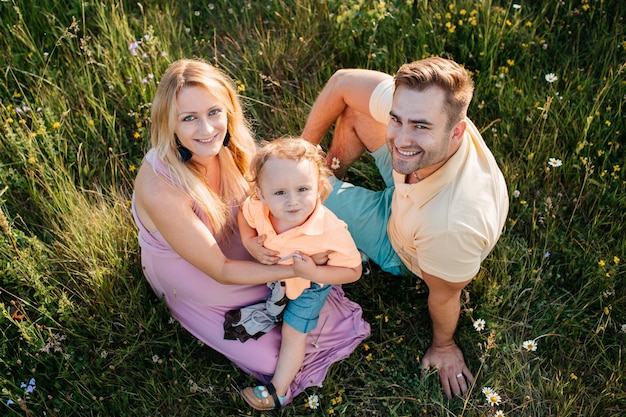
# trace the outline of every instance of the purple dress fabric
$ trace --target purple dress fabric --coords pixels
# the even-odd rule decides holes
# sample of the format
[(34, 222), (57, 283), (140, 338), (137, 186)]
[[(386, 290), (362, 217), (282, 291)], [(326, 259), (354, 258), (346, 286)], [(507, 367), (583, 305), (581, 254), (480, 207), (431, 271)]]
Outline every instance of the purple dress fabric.
[[(149, 232), (139, 221), (133, 203), (133, 214), (139, 230), (138, 237), (141, 250), (141, 258), (144, 275), (156, 294), (163, 297), (173, 316), (184, 328), (201, 341), (225, 356), (245, 372), (265, 383), (269, 382), (276, 366), (281, 340), (281, 329), (279, 325), (257, 340), (250, 339), (244, 343), (237, 340), (224, 340), (224, 314), (230, 310), (243, 307), (263, 300), (270, 293), (266, 284), (254, 285), (222, 285), (193, 266), (177, 254), (157, 231)], [(290, 386), (285, 404), (307, 387), (321, 385), (331, 364), (348, 357), (361, 341), (370, 335), (370, 326), (363, 318), (360, 306), (346, 298), (340, 285), (336, 285), (332, 289), (322, 310), (317, 328), (309, 333), (305, 359), (301, 369)], [(231, 259), (252, 259), (241, 243), (239, 234), (235, 234), (226, 242), (218, 242), (224, 254)], [(169, 179), (168, 173), (152, 149), (146, 156), (146, 160)], [(200, 210), (193, 208), (197, 216), (207, 225), (204, 214)]]

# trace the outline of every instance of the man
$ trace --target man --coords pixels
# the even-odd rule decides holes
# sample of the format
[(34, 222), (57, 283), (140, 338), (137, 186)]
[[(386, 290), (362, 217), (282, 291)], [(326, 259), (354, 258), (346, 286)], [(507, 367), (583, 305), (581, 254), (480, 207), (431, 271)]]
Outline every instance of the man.
[[(454, 333), (459, 319), (461, 291), (479, 271), (480, 264), (497, 242), (508, 212), (508, 195), (503, 175), (477, 129), (466, 115), (473, 92), (473, 82), (465, 69), (453, 61), (441, 58), (430, 58), (403, 65), (394, 77), (379, 72), (355, 69), (337, 71), (323, 89), (313, 106), (301, 136), (317, 145), (334, 122), (334, 135), (328, 154), (328, 162), (335, 174), (334, 189), (325, 204), (347, 223), (358, 247), (385, 271), (398, 275), (409, 272), (421, 277), (429, 288), (428, 306), (433, 326), (432, 344), (423, 356), (422, 364), (425, 368), (436, 367), (444, 392), (448, 398), (466, 393), (474, 378), (454, 340)], [(371, 153), (386, 184), (386, 190), (376, 192), (341, 181), (348, 168), (365, 151)]]

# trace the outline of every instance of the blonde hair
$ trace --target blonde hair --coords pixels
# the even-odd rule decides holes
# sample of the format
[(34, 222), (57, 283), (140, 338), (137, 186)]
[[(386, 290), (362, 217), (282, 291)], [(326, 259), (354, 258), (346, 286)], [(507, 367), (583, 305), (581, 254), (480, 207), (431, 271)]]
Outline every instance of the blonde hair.
[(307, 160), (311, 162), (313, 166), (317, 168), (319, 183), (320, 181), (320, 192), (322, 201), (329, 195), (332, 190), (332, 186), (329, 179), (332, 174), (326, 165), (325, 156), (321, 148), (300, 137), (291, 137), (287, 136), (264, 143), (262, 147), (258, 150), (252, 161), (250, 171), (249, 180), (256, 185), (267, 160), (271, 158), (279, 158), (292, 160), (296, 161)]
[[(175, 62), (168, 68), (158, 85), (152, 105), (151, 114), (151, 143), (161, 161), (169, 170), (171, 176), (188, 194), (194, 203), (206, 214), (215, 235), (224, 236), (237, 226), (231, 208), (233, 204), (239, 204), (249, 192), (249, 187), (245, 177), (249, 169), (250, 161), (256, 149), (256, 145), (246, 119), (233, 81), (219, 69), (201, 60), (184, 59)], [(221, 172), (221, 190), (218, 194), (208, 186), (202, 173), (192, 159), (186, 162), (181, 161), (175, 139), (175, 128), (177, 121), (177, 97), (180, 91), (188, 86), (199, 86), (206, 89), (219, 100), (225, 109), (228, 122), (227, 128), (230, 135), (230, 143), (221, 149), (218, 155)]]
[(446, 106), (445, 110), (448, 117), (448, 130), (466, 117), (467, 110), (473, 95), (473, 82), (468, 72), (460, 65), (454, 61), (438, 57), (432, 57), (401, 65), (395, 76), (395, 87), (403, 85), (421, 91), (433, 85), (442, 89), (446, 95)]

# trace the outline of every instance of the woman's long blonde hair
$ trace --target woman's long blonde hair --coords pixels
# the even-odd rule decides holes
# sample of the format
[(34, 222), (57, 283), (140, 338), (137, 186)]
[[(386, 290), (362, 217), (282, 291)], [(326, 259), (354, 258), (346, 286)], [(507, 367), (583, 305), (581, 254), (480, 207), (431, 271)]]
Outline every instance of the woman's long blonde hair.
[[(237, 226), (231, 209), (233, 204), (239, 204), (249, 192), (249, 186), (245, 178), (248, 172), (250, 162), (256, 150), (256, 145), (246, 119), (233, 81), (220, 70), (206, 62), (199, 60), (184, 59), (175, 62), (169, 67), (158, 85), (152, 105), (151, 114), (151, 143), (161, 161), (169, 170), (171, 176), (188, 194), (194, 203), (206, 214), (216, 236), (225, 236)], [(177, 120), (177, 95), (184, 88), (190, 86), (199, 86), (205, 88), (221, 102), (226, 112), (230, 137), (229, 144), (221, 149), (218, 155), (221, 171), (221, 193), (217, 193), (208, 186), (203, 175), (193, 161), (182, 162), (179, 156), (174, 133)]]

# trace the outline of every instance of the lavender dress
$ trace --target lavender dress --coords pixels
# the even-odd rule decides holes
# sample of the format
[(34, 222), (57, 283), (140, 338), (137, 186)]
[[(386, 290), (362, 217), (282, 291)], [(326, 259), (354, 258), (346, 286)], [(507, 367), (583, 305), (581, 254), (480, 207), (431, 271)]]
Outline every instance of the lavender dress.
[[(257, 285), (223, 285), (208, 276), (179, 256), (164, 239), (158, 231), (148, 232), (138, 218), (133, 203), (133, 215), (139, 230), (138, 237), (140, 246), (143, 272), (155, 293), (164, 297), (173, 317), (187, 330), (204, 343), (225, 356), (245, 372), (255, 377), (264, 383), (269, 382), (276, 366), (281, 340), (280, 325), (257, 340), (252, 339), (243, 343), (238, 340), (224, 340), (224, 314), (230, 310), (243, 307), (263, 300), (268, 294), (268, 288), (265, 284)], [(324, 379), (330, 365), (349, 356), (362, 340), (370, 334), (370, 325), (363, 320), (360, 306), (346, 298), (340, 285), (335, 285), (332, 289), (322, 310), (317, 328), (309, 333), (304, 363), (288, 390), (286, 403), (303, 391), (306, 387), (320, 385)], [(241, 243), (240, 236), (236, 233), (227, 243), (219, 242), (221, 250), (229, 259), (252, 259)], [(169, 179), (168, 173), (152, 149), (146, 156), (146, 160)], [(194, 208), (197, 216), (206, 224), (206, 219), (202, 212)]]

